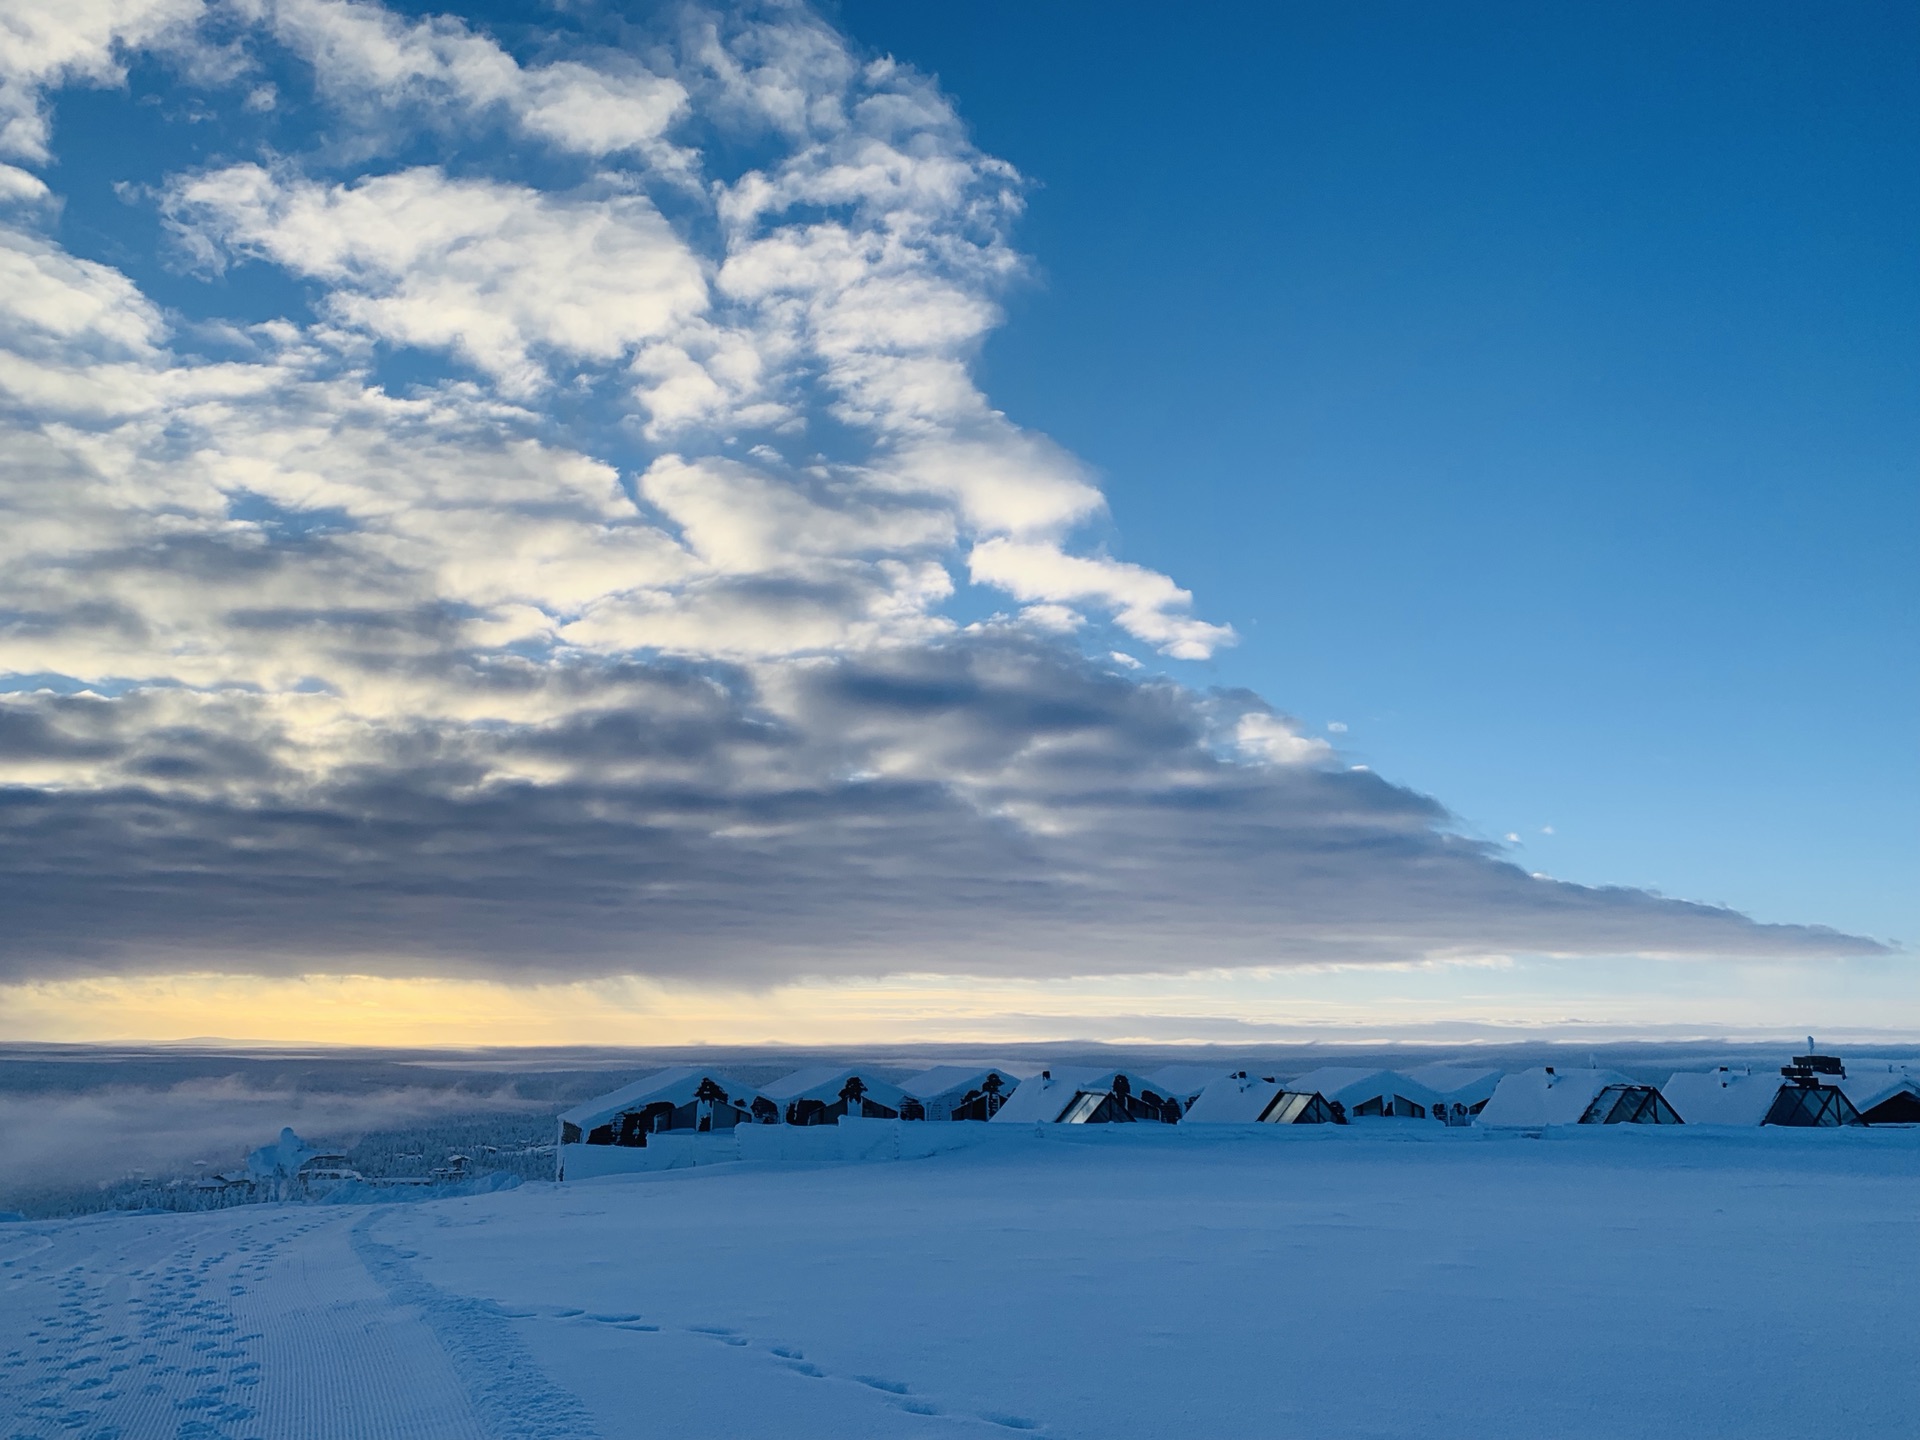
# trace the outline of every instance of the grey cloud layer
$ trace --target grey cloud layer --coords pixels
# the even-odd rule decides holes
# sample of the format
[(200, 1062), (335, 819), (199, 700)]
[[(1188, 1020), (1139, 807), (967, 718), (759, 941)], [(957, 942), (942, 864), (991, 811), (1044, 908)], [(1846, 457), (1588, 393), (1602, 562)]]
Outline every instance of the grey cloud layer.
[[(0, 975), (161, 966), (780, 976), (915, 969), (1021, 972), (1376, 960), (1497, 951), (1830, 954), (1872, 947), (1816, 929), (1757, 926), (1730, 912), (1534, 879), (1453, 834), (1434, 803), (1355, 771), (1252, 696), (1204, 694), (1085, 659), (1119, 642), (1190, 660), (1232, 641), (1172, 579), (1078, 543), (1102, 498), (1074, 457), (1009, 422), (974, 385), (969, 364), (1021, 262), (1008, 243), (1020, 177), (972, 147), (946, 98), (905, 66), (863, 59), (795, 5), (682, 19), (632, 53), (588, 46), (525, 64), (458, 19), (408, 19), (346, 0), (79, 0), (0, 35), (0, 152), (32, 167), (58, 147), (45, 97), (63, 83), (113, 83), (130, 52), (147, 45), (237, 117), (269, 105), (262, 56), (310, 65), (321, 101), (312, 153), (271, 152), (157, 180), (151, 190), (182, 257), (204, 271), (265, 264), (316, 288), (315, 320), (189, 327), (116, 271), (57, 244), (43, 181), (16, 165), (0, 170), (0, 467), (0, 670), (21, 678), (0, 709)], [(479, 173), (493, 156), (469, 131), (592, 162), (590, 178), (559, 188)], [(408, 349), (441, 357), (459, 377), (397, 393), (375, 380), (376, 358)], [(1019, 607), (971, 626), (949, 614), (957, 573)], [(758, 162), (725, 174), (698, 136), (751, 139)], [(451, 158), (422, 163), (423, 134)]]

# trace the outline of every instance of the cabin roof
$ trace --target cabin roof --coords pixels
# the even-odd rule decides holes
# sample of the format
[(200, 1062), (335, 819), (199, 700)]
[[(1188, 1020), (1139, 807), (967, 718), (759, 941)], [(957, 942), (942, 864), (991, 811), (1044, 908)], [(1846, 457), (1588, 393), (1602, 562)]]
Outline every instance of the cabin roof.
[(651, 1074), (620, 1088), (584, 1102), (561, 1114), (560, 1120), (587, 1130), (608, 1122), (621, 1113), (650, 1103), (670, 1101), (677, 1106), (693, 1102), (702, 1081), (710, 1077), (731, 1099), (745, 1108), (761, 1092), (721, 1073), (704, 1067), (675, 1067)]
[(951, 1095), (962, 1095), (969, 1090), (979, 1089), (988, 1076), (996, 1074), (1002, 1078), (1006, 1092), (1010, 1094), (1022, 1078), (999, 1066), (979, 1067), (953, 1065), (934, 1067), (900, 1083), (900, 1087), (905, 1093), (922, 1100), (929, 1100)]
[(1285, 1087), (1290, 1090), (1320, 1093), (1329, 1102), (1338, 1101), (1350, 1112), (1359, 1104), (1378, 1096), (1398, 1095), (1416, 1103), (1430, 1107), (1440, 1101), (1440, 1095), (1408, 1073), (1394, 1070), (1362, 1067), (1329, 1066), (1293, 1078)]
[(1049, 1076), (1037, 1074), (1026, 1078), (993, 1118), (993, 1122), (1054, 1122), (1078, 1092), (1110, 1092), (1116, 1079), (1124, 1075), (1133, 1094), (1151, 1091), (1157, 1095), (1177, 1097), (1178, 1092), (1156, 1083), (1149, 1077), (1137, 1071), (1105, 1070), (1089, 1067), (1062, 1067), (1054, 1066)]
[(1713, 1071), (1675, 1073), (1661, 1088), (1670, 1105), (1686, 1124), (1713, 1124), (1757, 1126), (1764, 1122), (1782, 1085), (1789, 1083), (1774, 1069), (1722, 1068)]
[(1881, 1103), (1902, 1089), (1920, 1096), (1920, 1066), (1912, 1062), (1875, 1060), (1856, 1062), (1849, 1060), (1847, 1064), (1847, 1077), (1837, 1083), (1858, 1110), (1865, 1111)]
[(1257, 1121), (1276, 1095), (1295, 1088), (1270, 1077), (1250, 1074), (1245, 1077), (1230, 1075), (1215, 1080), (1200, 1091), (1181, 1123), (1251, 1123)]
[(1147, 1078), (1149, 1082), (1184, 1102), (1202, 1091), (1209, 1085), (1233, 1073), (1223, 1065), (1173, 1064), (1154, 1070)]
[(865, 1085), (868, 1098), (894, 1109), (906, 1093), (900, 1086), (878, 1077), (871, 1068), (863, 1066), (815, 1066), (798, 1070), (762, 1088), (762, 1092), (770, 1099), (783, 1103), (802, 1099), (837, 1100), (847, 1079), (857, 1075)]
[(1450, 1104), (1474, 1105), (1490, 1098), (1505, 1074), (1501, 1069), (1447, 1064), (1431, 1064), (1410, 1069), (1404, 1073)]
[[(1551, 1072), (1543, 1067), (1505, 1075), (1476, 1122), (1485, 1127), (1527, 1127), (1578, 1123), (1594, 1099), (1608, 1086), (1639, 1084), (1620, 1072), (1604, 1069), (1568, 1069), (1555, 1066)], [(1683, 1122), (1692, 1118), (1676, 1105)]]

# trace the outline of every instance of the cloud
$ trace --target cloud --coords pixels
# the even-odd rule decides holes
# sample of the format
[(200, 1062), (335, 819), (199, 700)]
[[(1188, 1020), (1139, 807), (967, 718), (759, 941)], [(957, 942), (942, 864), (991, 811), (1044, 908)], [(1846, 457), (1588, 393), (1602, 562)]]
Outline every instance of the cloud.
[[(971, 367), (1024, 263), (1010, 243), (1021, 177), (977, 148), (934, 82), (893, 61), (869, 60), (799, 6), (674, 14), (646, 33), (588, 11), (510, 52), (468, 22), (321, 0), (224, 7), (217, 42), (192, 7), (85, 7), (7, 60), (9, 114), (44, 144), (46, 86), (110, 82), (143, 43), (212, 97), (220, 164), (137, 179), (199, 271), (168, 280), (165, 309), (126, 270), (58, 245), (29, 204), (0, 238), (0, 977), (178, 969), (580, 976), (632, 973), (752, 982), (917, 970), (1049, 974), (1519, 953), (1830, 955), (1870, 943), (1649, 896), (1534, 879), (1457, 833), (1443, 808), (1340, 758), (1256, 696), (1195, 690), (1114, 647), (1197, 661), (1233, 640), (1171, 577), (1088, 549), (1081, 529), (1105, 504), (1085, 465), (991, 406)], [(250, 98), (305, 65), (315, 85), (277, 84), (271, 110)]]
[(669, 335), (706, 308), (706, 284), (700, 263), (643, 195), (567, 200), (520, 186), (450, 179), (437, 168), (415, 168), (346, 185), (323, 186), (244, 164), (193, 178), (174, 187), (167, 204), (174, 223), (203, 256), (237, 253), (273, 261), (294, 274), (326, 282), (331, 317), (398, 345), (451, 350), (518, 395), (539, 388), (546, 373), (536, 356), (576, 362), (612, 363), (645, 341)]
[(1192, 595), (1158, 572), (1107, 558), (1068, 555), (1055, 545), (994, 537), (974, 545), (968, 561), (975, 582), (995, 585), (1023, 601), (1097, 603), (1115, 612), (1117, 623), (1130, 634), (1179, 659), (1204, 659), (1234, 638), (1231, 628), (1210, 624), (1181, 613), (1191, 605)]

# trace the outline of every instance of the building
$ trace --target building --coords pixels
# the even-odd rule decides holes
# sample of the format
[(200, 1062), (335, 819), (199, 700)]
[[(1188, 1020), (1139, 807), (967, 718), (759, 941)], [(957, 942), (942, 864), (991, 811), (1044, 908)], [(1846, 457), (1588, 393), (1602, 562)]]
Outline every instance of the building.
[(1503, 1076), (1475, 1123), (1493, 1128), (1525, 1128), (1578, 1124), (1680, 1124), (1683, 1118), (1656, 1087), (1636, 1082), (1613, 1070), (1546, 1067)]
[(993, 1118), (994, 1123), (1050, 1123), (1073, 1124), (1126, 1123), (1140, 1121), (1179, 1122), (1182, 1111), (1180, 1101), (1149, 1083), (1143, 1075), (1077, 1068), (1046, 1069), (1024, 1081)]
[(807, 1067), (762, 1088), (787, 1124), (804, 1126), (834, 1124), (843, 1116), (883, 1119), (924, 1118), (923, 1106), (917, 1101), (908, 1107), (909, 1096), (901, 1087), (873, 1076), (870, 1072), (859, 1068)]
[(1909, 1062), (1891, 1061), (1862, 1061), (1853, 1065), (1840, 1086), (1868, 1124), (1920, 1124), (1920, 1070)]
[(1335, 1066), (1318, 1069), (1290, 1080), (1287, 1088), (1298, 1093), (1317, 1093), (1344, 1118), (1429, 1118), (1441, 1097), (1406, 1073), (1391, 1070)]
[[(991, 1119), (1019, 1086), (1019, 1078), (1006, 1071), (992, 1067), (945, 1066), (934, 1068), (903, 1082), (900, 1087), (907, 1097), (902, 1117), (941, 1120), (987, 1121)], [(909, 1110), (916, 1102), (923, 1112), (918, 1116), (912, 1115)]]
[(1505, 1073), (1497, 1069), (1441, 1064), (1434, 1064), (1414, 1068), (1405, 1072), (1410, 1078), (1423, 1085), (1437, 1097), (1435, 1115), (1452, 1125), (1468, 1125), (1481, 1113)]
[(1778, 1125), (1799, 1128), (1826, 1128), (1867, 1123), (1843, 1087), (1847, 1074), (1838, 1057), (1809, 1054), (1796, 1057), (1776, 1075), (1724, 1066), (1709, 1072), (1682, 1073), (1671, 1076), (1663, 1088), (1673, 1106), (1689, 1124)]
[(645, 1147), (649, 1135), (673, 1131), (698, 1133), (729, 1130), (741, 1123), (769, 1123), (778, 1117), (775, 1107), (760, 1091), (717, 1073), (697, 1067), (679, 1067), (658, 1072), (582, 1104), (558, 1116), (561, 1146), (580, 1144)]
[(1191, 1101), (1181, 1124), (1273, 1124), (1344, 1123), (1321, 1094), (1293, 1089), (1271, 1076), (1252, 1076), (1243, 1071), (1212, 1081)]
[(1180, 1101), (1184, 1111), (1190, 1110), (1194, 1100), (1209, 1085), (1231, 1073), (1221, 1065), (1174, 1064), (1156, 1069), (1145, 1077), (1145, 1081), (1161, 1093), (1171, 1095)]

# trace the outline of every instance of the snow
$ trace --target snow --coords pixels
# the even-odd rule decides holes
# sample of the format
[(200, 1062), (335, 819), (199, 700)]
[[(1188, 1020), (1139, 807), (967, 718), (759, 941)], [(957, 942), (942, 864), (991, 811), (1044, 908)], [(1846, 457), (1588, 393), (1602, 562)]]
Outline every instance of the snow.
[(1469, 1109), (1490, 1099), (1505, 1073), (1499, 1069), (1443, 1064), (1432, 1064), (1413, 1068), (1403, 1073), (1451, 1106), (1456, 1104)]
[[(1602, 1069), (1537, 1068), (1504, 1076), (1476, 1122), (1483, 1127), (1530, 1127), (1577, 1124), (1598, 1094), (1609, 1085), (1624, 1085), (1636, 1083), (1617, 1071)], [(1682, 1121), (1691, 1119), (1682, 1109)]]
[(698, 1067), (676, 1067), (652, 1074), (623, 1087), (588, 1101), (560, 1115), (560, 1122), (574, 1125), (584, 1132), (609, 1122), (622, 1113), (654, 1102), (670, 1101), (679, 1106), (694, 1103), (702, 1081), (711, 1078), (740, 1109), (747, 1109), (761, 1091), (716, 1072)]
[(1105, 1070), (1093, 1067), (1056, 1067), (1027, 1078), (1001, 1108), (990, 1123), (1049, 1123), (1056, 1122), (1077, 1093), (1109, 1093), (1117, 1080), (1124, 1078), (1135, 1095), (1150, 1092), (1165, 1097), (1169, 1092), (1140, 1072)]
[(1371, 1100), (1402, 1097), (1430, 1111), (1441, 1097), (1406, 1073), (1393, 1070), (1335, 1066), (1321, 1068), (1293, 1078), (1284, 1088), (1301, 1092), (1317, 1092), (1330, 1102), (1340, 1102), (1350, 1117), (1359, 1105)]
[(956, 1100), (964, 1096), (968, 1091), (981, 1089), (989, 1077), (998, 1076), (1005, 1092), (1009, 1094), (1019, 1085), (1021, 1078), (1010, 1071), (995, 1067), (981, 1068), (958, 1065), (935, 1067), (901, 1082), (900, 1087), (904, 1092), (923, 1101)]
[(801, 1069), (761, 1088), (763, 1094), (783, 1106), (795, 1100), (818, 1100), (830, 1104), (839, 1100), (847, 1079), (858, 1076), (865, 1087), (866, 1100), (897, 1111), (906, 1093), (901, 1087), (877, 1078), (867, 1068), (821, 1066)]
[(1221, 1065), (1175, 1064), (1155, 1070), (1145, 1077), (1146, 1083), (1160, 1094), (1173, 1096), (1185, 1107), (1208, 1085), (1226, 1076), (1229, 1072)]
[(1217, 1079), (1205, 1087), (1195, 1099), (1180, 1123), (1185, 1124), (1245, 1124), (1257, 1122), (1276, 1095), (1289, 1088), (1272, 1077), (1239, 1074)]
[(1920, 1069), (1905, 1061), (1871, 1060), (1847, 1063), (1847, 1075), (1837, 1083), (1859, 1111), (1865, 1112), (1902, 1090), (1920, 1097)]
[(901, 1126), (868, 1121), (849, 1136), (966, 1136), (966, 1148), (891, 1164), (749, 1161), (391, 1206), (251, 1206), (205, 1214), (121, 1215), (0, 1226), (0, 1435), (327, 1439), (884, 1440), (1029, 1434), (1060, 1440), (1408, 1436), (1431, 1440), (1651, 1440), (1908, 1434), (1920, 1405), (1920, 1368), (1911, 1364), (1911, 1280), (1920, 1264), (1920, 1132), (1615, 1126), (1524, 1133), (1439, 1127)]
[(1672, 1074), (1660, 1090), (1685, 1124), (1760, 1126), (1768, 1113), (1784, 1080), (1776, 1071), (1753, 1072), (1723, 1068), (1708, 1072), (1687, 1072)]

